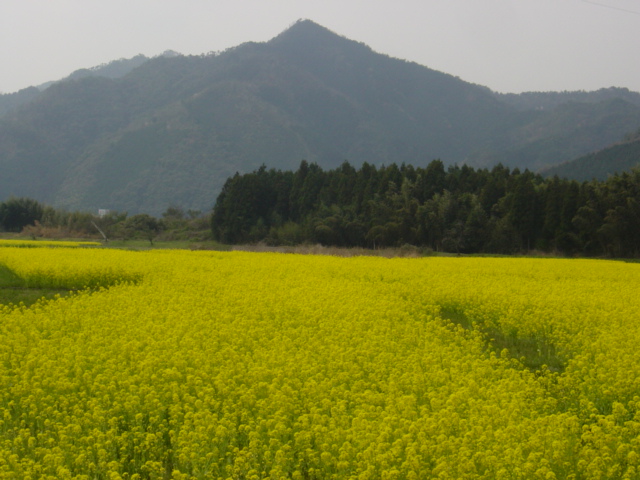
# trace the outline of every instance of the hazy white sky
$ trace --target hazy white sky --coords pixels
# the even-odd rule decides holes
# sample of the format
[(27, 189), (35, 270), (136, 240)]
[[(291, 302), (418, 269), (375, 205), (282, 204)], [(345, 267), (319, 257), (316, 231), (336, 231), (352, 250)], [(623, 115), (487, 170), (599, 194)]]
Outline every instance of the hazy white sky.
[(298, 19), (308, 18), (344, 36), (367, 44), (376, 51), (415, 62), (501, 92), (596, 89), (615, 85), (640, 92), (640, 0), (233, 0), (0, 0), (0, 91), (5, 93), (64, 77), (74, 70), (140, 54), (153, 56), (170, 49), (186, 54), (199, 54), (228, 48), (247, 41), (266, 41), (278, 34)]

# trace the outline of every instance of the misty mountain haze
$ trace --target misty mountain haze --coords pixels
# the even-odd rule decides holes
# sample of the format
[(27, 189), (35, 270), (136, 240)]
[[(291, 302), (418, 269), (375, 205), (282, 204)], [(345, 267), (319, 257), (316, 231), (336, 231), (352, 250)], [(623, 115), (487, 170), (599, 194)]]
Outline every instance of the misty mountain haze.
[(429, 68), (376, 53), (365, 45), (340, 36), (312, 22), (301, 21), (266, 43), (245, 43), (221, 53), (198, 56), (165, 55), (149, 59), (141, 56), (77, 72), (40, 92), (36, 87), (0, 97), (0, 201), (10, 196), (26, 196), (69, 209), (93, 210), (98, 208), (158, 214), (172, 204), (190, 209), (209, 210), (225, 180), (236, 172), (249, 172), (262, 164), (279, 169), (296, 169), (302, 159), (333, 169), (347, 159), (353, 165), (403, 163), (423, 165), (438, 157), (447, 165), (465, 163), (480, 168), (500, 162), (508, 166), (536, 170), (556, 165), (611, 145), (640, 126), (640, 94), (613, 88), (598, 91), (503, 95)]

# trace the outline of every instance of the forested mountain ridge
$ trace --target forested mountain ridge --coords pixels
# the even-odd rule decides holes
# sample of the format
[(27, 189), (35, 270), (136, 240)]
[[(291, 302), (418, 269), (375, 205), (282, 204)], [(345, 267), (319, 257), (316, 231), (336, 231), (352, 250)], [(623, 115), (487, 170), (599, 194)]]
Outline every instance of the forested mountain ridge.
[(548, 110), (569, 102), (588, 103), (597, 103), (614, 99), (621, 99), (633, 104), (640, 106), (640, 93), (631, 91), (626, 88), (609, 87), (590, 92), (582, 91), (542, 92), (524, 92), (519, 94), (509, 93), (495, 93), (497, 98), (521, 110)]
[[(65, 78), (58, 81), (50, 81), (40, 85), (32, 86), (22, 89), (17, 92), (5, 94), (0, 94), (0, 117), (4, 116), (8, 112), (28, 103), (34, 99), (43, 91), (52, 85), (60, 81), (75, 80), (87, 77), (121, 78), (130, 72), (135, 68), (146, 62), (149, 58), (143, 55), (138, 55), (129, 59), (121, 59), (112, 61), (108, 63), (89, 68), (78, 69)], [(166, 52), (162, 55), (170, 55), (176, 52)]]
[(572, 178), (581, 181), (588, 181), (594, 179), (606, 179), (615, 174), (629, 171), (635, 167), (640, 167), (640, 128), (636, 133), (627, 135), (622, 141), (603, 149), (565, 163), (546, 169), (541, 172), (544, 176), (551, 176), (556, 175), (560, 177)]
[(40, 90), (34, 86), (25, 88), (13, 93), (4, 94), (0, 94), (0, 118), (10, 111), (30, 102), (40, 94)]
[(221, 53), (198, 56), (161, 56), (144, 61), (123, 75), (82, 74), (54, 84), (31, 99), (0, 118), (0, 200), (13, 195), (30, 197), (56, 206), (87, 210), (101, 208), (158, 214), (172, 204), (188, 209), (210, 209), (225, 180), (236, 172), (249, 172), (264, 164), (274, 168), (293, 169), (304, 159), (326, 168), (336, 168), (346, 159), (354, 165), (403, 163), (423, 165), (438, 157), (447, 165), (466, 163), (475, 166), (488, 166), (500, 162), (511, 167), (536, 169), (563, 162), (609, 145), (640, 125), (640, 110), (632, 94), (564, 103), (547, 110), (525, 109), (485, 88), (419, 65), (378, 54), (365, 45), (340, 36), (312, 22), (302, 20), (268, 42), (244, 44)]
[[(588, 153), (606, 148), (617, 143), (631, 131), (637, 129), (633, 125), (638, 124), (638, 107), (620, 98), (616, 98), (596, 103), (592, 102), (579, 103), (572, 101), (558, 106), (551, 111), (545, 112), (523, 125), (515, 126), (507, 131), (505, 135), (508, 139), (506, 143), (499, 139), (493, 142), (484, 157), (476, 157), (467, 162), (472, 165), (487, 167), (500, 163), (513, 168), (527, 168), (534, 171), (544, 171), (554, 166), (580, 157)], [(604, 179), (595, 173), (583, 172), (593, 177)]]

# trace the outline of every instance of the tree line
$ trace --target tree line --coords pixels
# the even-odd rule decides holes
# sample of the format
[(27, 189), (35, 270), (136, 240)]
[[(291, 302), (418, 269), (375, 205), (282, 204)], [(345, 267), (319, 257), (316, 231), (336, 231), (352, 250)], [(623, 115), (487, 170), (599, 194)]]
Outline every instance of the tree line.
[(227, 180), (215, 204), (211, 219), (212, 234), (217, 241), (231, 244), (263, 242), (274, 245), (313, 243), (336, 246), (377, 248), (411, 245), (445, 252), (514, 254), (535, 250), (571, 255), (625, 257), (639, 257), (640, 251), (640, 168), (612, 176), (605, 181), (580, 182), (554, 177), (545, 179), (540, 175), (499, 165), (489, 169), (475, 169), (466, 165), (445, 167), (441, 160), (434, 160), (424, 168), (403, 164), (378, 167), (365, 162), (359, 170), (345, 161), (338, 169), (324, 171), (318, 164), (302, 161), (296, 172), (262, 168), (247, 174), (237, 174)]
[(72, 212), (46, 205), (28, 197), (12, 197), (0, 203), (0, 231), (11, 232), (19, 232), (37, 238), (100, 238), (104, 241), (117, 240), (144, 239), (153, 244), (154, 239), (161, 236), (166, 240), (201, 240), (203, 230), (208, 233), (208, 216), (204, 216), (201, 211), (186, 210), (176, 206), (168, 207), (160, 219), (144, 213), (129, 216), (126, 212), (110, 211), (101, 216), (88, 212), (76, 211)]

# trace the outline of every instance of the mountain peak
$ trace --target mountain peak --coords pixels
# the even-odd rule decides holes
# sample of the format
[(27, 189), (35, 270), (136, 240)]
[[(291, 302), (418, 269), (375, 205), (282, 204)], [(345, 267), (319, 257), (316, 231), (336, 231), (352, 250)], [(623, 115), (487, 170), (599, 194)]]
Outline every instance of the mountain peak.
[(329, 29), (310, 20), (301, 19), (267, 43), (281, 54), (300, 62), (315, 70), (327, 67), (327, 62), (332, 63), (335, 59), (345, 57), (353, 58), (372, 53), (370, 48), (364, 44), (347, 38), (334, 32)]
[(321, 35), (330, 36), (339, 36), (327, 28), (322, 26), (311, 20), (307, 19), (299, 19), (288, 28), (278, 35), (272, 40), (302, 36), (317, 36)]
[(307, 19), (300, 19), (287, 29), (271, 40), (269, 43), (279, 47), (283, 46), (287, 49), (304, 50), (320, 46), (334, 46), (340, 44), (357, 44), (357, 43), (332, 31), (327, 28)]

